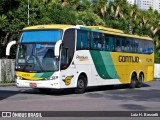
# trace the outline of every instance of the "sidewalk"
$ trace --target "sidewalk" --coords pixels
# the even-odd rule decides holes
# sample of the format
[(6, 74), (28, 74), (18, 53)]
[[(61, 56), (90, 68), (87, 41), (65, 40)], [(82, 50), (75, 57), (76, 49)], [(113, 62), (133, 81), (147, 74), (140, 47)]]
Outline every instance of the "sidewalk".
[(13, 86), (15, 86), (15, 83), (0, 83), (0, 87)]

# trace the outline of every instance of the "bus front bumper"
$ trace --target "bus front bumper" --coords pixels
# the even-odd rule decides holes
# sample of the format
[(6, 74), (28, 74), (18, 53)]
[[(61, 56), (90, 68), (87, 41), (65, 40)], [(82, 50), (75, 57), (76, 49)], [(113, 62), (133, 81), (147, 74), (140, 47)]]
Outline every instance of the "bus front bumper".
[(37, 81), (33, 80), (35, 81), (31, 80), (22, 80), (16, 79), (16, 86), (19, 87), (35, 88), (48, 88), (59, 89), (60, 87), (60, 85), (59, 80), (41, 80)]

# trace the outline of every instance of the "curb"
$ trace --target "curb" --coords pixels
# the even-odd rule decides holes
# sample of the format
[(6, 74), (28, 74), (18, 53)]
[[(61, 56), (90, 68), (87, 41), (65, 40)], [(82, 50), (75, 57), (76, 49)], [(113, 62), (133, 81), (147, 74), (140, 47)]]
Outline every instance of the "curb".
[(5, 83), (7, 84), (2, 83), (2, 85), (0, 82), (0, 87), (4, 87), (11, 86), (15, 86), (17, 84), (13, 83)]

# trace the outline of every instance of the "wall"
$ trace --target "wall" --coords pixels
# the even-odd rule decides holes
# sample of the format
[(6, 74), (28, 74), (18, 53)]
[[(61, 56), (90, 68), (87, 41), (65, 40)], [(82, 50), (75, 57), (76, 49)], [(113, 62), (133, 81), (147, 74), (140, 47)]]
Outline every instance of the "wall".
[(15, 60), (13, 59), (0, 59), (0, 82), (3, 81), (13, 81), (14, 80), (15, 70)]
[(154, 64), (154, 78), (160, 78), (160, 64)]

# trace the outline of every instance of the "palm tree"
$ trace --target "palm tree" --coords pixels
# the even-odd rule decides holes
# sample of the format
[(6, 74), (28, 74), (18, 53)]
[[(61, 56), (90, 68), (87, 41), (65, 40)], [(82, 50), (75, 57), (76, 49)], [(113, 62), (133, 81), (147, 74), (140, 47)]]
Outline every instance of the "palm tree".
[(126, 0), (116, 0), (113, 2), (111, 2), (109, 6), (110, 6), (110, 13), (113, 14), (115, 15), (113, 16), (117, 19), (125, 17), (124, 16), (124, 8), (127, 7), (127, 3)]
[(127, 22), (128, 20), (128, 26), (129, 32), (130, 34), (134, 34), (135, 29), (136, 25), (138, 22), (137, 17), (138, 7), (135, 5), (131, 6), (133, 5), (129, 5), (128, 9), (126, 10), (128, 11), (126, 15), (125, 13), (125, 18)]
[(108, 0), (93, 0), (92, 3), (92, 8), (96, 14), (97, 14), (102, 17), (103, 20), (105, 20), (107, 9), (106, 11), (107, 5)]
[(62, 6), (63, 7), (70, 5), (68, 6), (70, 6), (75, 10), (76, 10), (79, 4), (80, 0), (61, 0)]
[(43, 0), (46, 5), (50, 0)]

